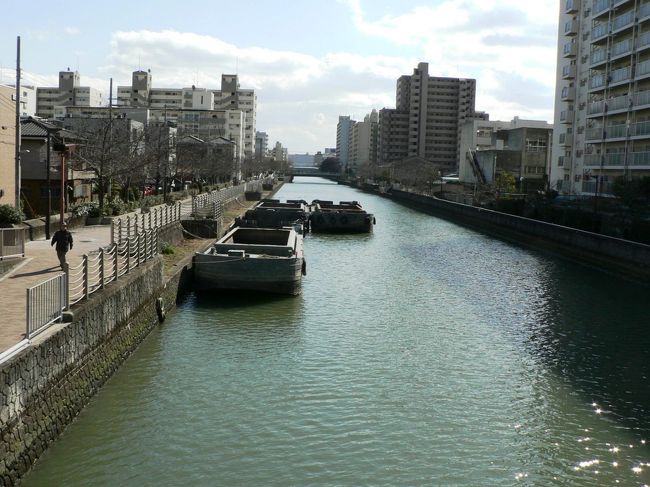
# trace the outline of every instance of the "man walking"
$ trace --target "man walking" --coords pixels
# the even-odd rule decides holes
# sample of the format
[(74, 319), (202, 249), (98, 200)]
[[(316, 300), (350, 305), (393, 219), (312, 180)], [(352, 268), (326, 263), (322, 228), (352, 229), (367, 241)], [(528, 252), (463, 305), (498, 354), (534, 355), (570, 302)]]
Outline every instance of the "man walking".
[(62, 271), (67, 271), (68, 265), (66, 259), (66, 255), (69, 249), (72, 249), (73, 245), (73, 239), (72, 235), (67, 228), (67, 224), (63, 222), (60, 230), (56, 231), (52, 238), (51, 243), (52, 246), (56, 245), (57, 256), (59, 260)]

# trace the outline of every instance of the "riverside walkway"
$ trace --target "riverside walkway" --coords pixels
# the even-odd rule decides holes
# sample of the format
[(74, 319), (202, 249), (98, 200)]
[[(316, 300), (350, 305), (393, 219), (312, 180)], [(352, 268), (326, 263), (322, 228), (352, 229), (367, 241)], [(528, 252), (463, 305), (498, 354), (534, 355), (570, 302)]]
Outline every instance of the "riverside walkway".
[[(43, 238), (35, 241), (28, 241), (25, 245), (25, 260), (10, 272), (0, 278), (0, 309), (2, 313), (2, 318), (0, 322), (0, 354), (25, 338), (26, 324), (26, 289), (36, 285), (56, 275), (61, 272), (57, 256), (54, 248), (50, 246), (50, 241)], [(74, 240), (73, 249), (68, 252), (68, 261), (71, 266), (78, 265), (82, 260), (82, 256), (110, 244), (110, 225), (99, 225), (97, 226), (87, 226), (70, 229)]]

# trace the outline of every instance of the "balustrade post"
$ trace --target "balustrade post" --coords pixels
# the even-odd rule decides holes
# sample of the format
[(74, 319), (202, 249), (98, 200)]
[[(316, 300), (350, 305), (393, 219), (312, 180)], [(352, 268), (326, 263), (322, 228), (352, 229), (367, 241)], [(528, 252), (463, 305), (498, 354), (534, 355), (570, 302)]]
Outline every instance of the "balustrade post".
[(131, 239), (130, 237), (127, 241), (127, 271), (126, 269), (127, 274), (129, 273), (131, 266)]
[(131, 227), (130, 216), (127, 216), (127, 240), (130, 239), (131, 233)]
[(90, 293), (89, 292), (90, 285), (89, 284), (89, 269), (88, 256), (84, 254), (83, 259), (83, 282), (84, 296), (87, 300), (88, 298)]
[(149, 233), (148, 233), (144, 235), (144, 258), (145, 262), (148, 261), (149, 257), (148, 252), (148, 243)]
[(119, 276), (119, 246), (116, 244), (114, 244), (114, 261), (113, 263), (115, 280), (117, 281)]
[(100, 264), (100, 285), (101, 289), (104, 289), (105, 285), (104, 280), (105, 271), (104, 256), (104, 249), (100, 248), (99, 260)]

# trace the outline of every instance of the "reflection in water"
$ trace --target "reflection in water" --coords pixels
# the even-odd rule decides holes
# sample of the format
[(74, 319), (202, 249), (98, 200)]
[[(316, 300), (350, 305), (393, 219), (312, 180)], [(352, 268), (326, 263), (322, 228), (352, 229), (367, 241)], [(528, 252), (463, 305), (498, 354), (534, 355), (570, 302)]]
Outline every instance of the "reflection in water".
[(309, 235), (304, 242), (309, 269), (301, 297), (255, 297), (227, 294), (190, 296), (147, 341), (107, 385), (26, 480), (25, 486), (140, 485), (247, 486), (470, 485), (642, 485), (649, 482), (650, 454), (645, 443), (648, 433), (648, 339), (643, 332), (645, 288), (581, 266), (524, 249), (333, 183), (314, 184), (297, 177), (300, 183), (285, 185), (278, 196), (283, 199), (359, 200), (378, 220), (372, 235)]

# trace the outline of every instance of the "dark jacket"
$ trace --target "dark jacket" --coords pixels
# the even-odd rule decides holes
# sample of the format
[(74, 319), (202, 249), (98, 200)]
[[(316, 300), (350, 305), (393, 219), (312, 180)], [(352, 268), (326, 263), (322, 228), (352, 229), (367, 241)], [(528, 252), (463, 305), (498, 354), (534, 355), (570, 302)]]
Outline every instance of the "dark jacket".
[(60, 252), (66, 252), (73, 247), (73, 238), (71, 233), (67, 230), (57, 230), (53, 236), (51, 241), (51, 245), (54, 245), (56, 242), (56, 250)]

